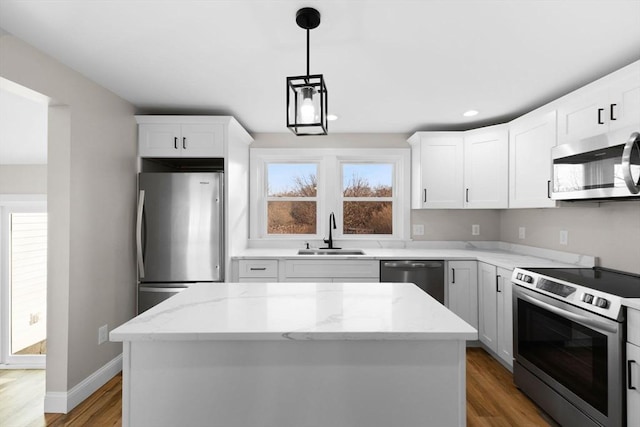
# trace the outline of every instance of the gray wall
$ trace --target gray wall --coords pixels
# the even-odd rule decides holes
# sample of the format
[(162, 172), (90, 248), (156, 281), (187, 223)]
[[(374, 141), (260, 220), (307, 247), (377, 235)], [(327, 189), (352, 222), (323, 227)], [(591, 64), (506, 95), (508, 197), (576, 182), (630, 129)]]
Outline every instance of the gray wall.
[[(418, 241), (428, 240), (433, 241), (495, 241), (500, 240), (500, 218), (499, 211), (495, 210), (474, 210), (452, 209), (448, 210), (432, 209), (426, 209), (424, 210), (412, 210), (411, 215), (411, 219), (412, 225), (420, 224), (424, 225), (424, 236), (414, 235), (412, 229), (412, 239)], [(480, 226), (480, 234), (476, 236), (472, 235), (472, 225), (476, 224)]]
[(97, 344), (98, 327), (107, 323), (111, 329), (131, 318), (135, 312), (135, 261), (133, 243), (136, 159), (136, 128), (134, 107), (117, 96), (11, 35), (1, 35), (0, 40), (0, 76), (52, 98), (57, 106), (49, 109), (48, 185), (49, 241), (48, 335), (51, 342), (47, 359), (47, 392), (66, 392), (121, 353), (121, 343)]
[(47, 194), (47, 165), (0, 165), (0, 194)]
[(393, 133), (373, 134), (355, 133), (331, 134), (323, 136), (297, 136), (290, 132), (286, 133), (260, 133), (252, 134), (254, 141), (251, 145), (251, 148), (409, 148), (407, 141), (409, 135)]
[[(609, 202), (600, 204), (588, 203), (575, 204), (565, 203), (559, 208), (548, 209), (474, 210), (411, 210), (411, 224), (424, 224), (425, 234), (421, 236), (412, 235), (413, 240), (434, 241), (501, 241), (599, 257), (599, 265), (606, 267), (640, 274), (640, 202)], [(335, 134), (313, 137), (298, 137), (290, 133), (259, 133), (254, 135), (255, 141), (251, 148), (298, 148), (302, 147), (317, 148), (331, 147), (352, 148), (380, 148), (407, 147), (407, 134)], [(559, 245), (560, 229), (568, 231), (568, 245)], [(480, 235), (474, 237), (470, 229), (473, 224), (480, 224)], [(526, 227), (525, 239), (518, 239), (518, 227)]]
[[(565, 204), (560, 208), (552, 209), (517, 209), (500, 211), (500, 241), (595, 256), (599, 257), (599, 266), (640, 274), (640, 202), (635, 202), (621, 202)], [(568, 245), (559, 245), (559, 230), (568, 230)], [(518, 227), (526, 227), (525, 239), (518, 239)]]

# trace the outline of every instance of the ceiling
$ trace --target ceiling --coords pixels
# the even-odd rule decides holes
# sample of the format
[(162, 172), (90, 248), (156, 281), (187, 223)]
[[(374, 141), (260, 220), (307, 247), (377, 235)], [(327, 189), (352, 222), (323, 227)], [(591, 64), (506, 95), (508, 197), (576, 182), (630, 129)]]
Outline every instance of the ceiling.
[[(409, 134), (418, 130), (458, 130), (507, 121), (640, 58), (640, 0), (377, 0), (306, 1), (284, 0), (111, 0), (93, 1), (79, 0), (35, 1), (0, 0), (0, 27), (54, 57), (137, 106), (140, 113), (195, 114), (232, 114), (251, 132), (288, 132), (285, 127), (285, 77), (305, 74), (305, 32), (295, 24), (295, 13), (300, 7), (315, 6), (323, 17), (319, 27), (311, 31), (311, 73), (324, 73), (329, 93), (329, 111), (340, 117), (329, 125), (330, 132), (397, 132)], [(472, 108), (481, 114), (467, 119), (461, 114)]]

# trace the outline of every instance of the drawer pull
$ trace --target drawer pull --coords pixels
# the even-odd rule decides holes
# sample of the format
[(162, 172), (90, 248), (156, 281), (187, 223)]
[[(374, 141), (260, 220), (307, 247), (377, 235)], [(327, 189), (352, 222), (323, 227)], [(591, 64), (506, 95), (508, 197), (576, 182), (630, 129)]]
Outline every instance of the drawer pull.
[(627, 365), (627, 385), (629, 390), (634, 390), (638, 389), (636, 387), (632, 385), (632, 364), (634, 364), (637, 362), (634, 360), (628, 360)]
[(250, 267), (250, 271), (265, 271), (266, 269), (266, 267)]

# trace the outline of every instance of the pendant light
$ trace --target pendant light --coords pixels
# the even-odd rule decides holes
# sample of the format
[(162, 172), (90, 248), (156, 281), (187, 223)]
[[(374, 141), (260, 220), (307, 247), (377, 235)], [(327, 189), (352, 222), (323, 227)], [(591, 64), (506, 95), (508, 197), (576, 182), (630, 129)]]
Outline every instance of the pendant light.
[(310, 30), (320, 26), (320, 14), (316, 9), (307, 7), (297, 11), (296, 20), (298, 26), (306, 30), (307, 38), (307, 54), (306, 58), (307, 74), (302, 76), (287, 77), (287, 127), (295, 134), (300, 136), (307, 135), (326, 135), (328, 130), (327, 121), (327, 104), (328, 100), (325, 82), (322, 74), (311, 75), (309, 71), (309, 50)]

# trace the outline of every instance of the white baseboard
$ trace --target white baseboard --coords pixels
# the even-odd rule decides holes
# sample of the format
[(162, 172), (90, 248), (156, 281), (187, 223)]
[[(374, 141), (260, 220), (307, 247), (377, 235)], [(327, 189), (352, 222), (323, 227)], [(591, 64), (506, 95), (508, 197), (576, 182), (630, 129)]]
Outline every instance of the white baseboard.
[(44, 413), (62, 413), (66, 414), (87, 398), (105, 384), (122, 370), (122, 354), (120, 354), (67, 392), (46, 392), (44, 402)]

